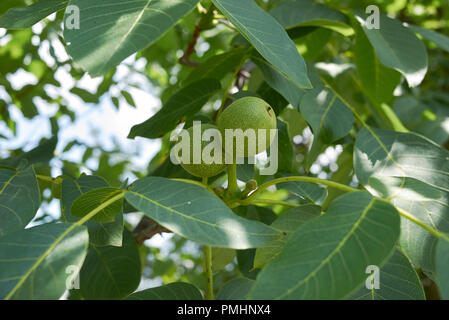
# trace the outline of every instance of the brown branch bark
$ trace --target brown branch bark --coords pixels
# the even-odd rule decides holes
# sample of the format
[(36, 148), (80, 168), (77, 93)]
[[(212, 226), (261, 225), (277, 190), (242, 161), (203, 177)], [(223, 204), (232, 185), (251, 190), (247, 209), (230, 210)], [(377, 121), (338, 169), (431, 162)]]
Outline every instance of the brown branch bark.
[(162, 232), (171, 233), (171, 231), (162, 226), (155, 221), (150, 218), (146, 216), (144, 216), (135, 228), (133, 232), (134, 237), (139, 246), (142, 245), (144, 241), (152, 238), (153, 236), (157, 234), (161, 234)]

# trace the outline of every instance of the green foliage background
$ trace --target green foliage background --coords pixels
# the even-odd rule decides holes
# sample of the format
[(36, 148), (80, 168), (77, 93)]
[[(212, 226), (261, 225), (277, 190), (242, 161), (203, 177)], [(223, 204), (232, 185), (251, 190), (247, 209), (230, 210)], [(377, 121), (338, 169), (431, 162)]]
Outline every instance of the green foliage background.
[[(447, 263), (449, 218), (449, 6), (447, 0), (406, 1), (312, 0), (241, 0), (186, 1), (166, 7), (158, 2), (71, 0), (1, 0), (0, 9), (0, 73), (0, 122), (7, 133), (0, 136), (0, 262), (0, 298), (58, 299), (65, 290), (66, 265), (81, 267), (81, 289), (69, 291), (69, 299), (198, 299), (206, 286), (201, 245), (212, 245), (212, 268), (214, 272), (214, 289), (218, 299), (247, 298), (339, 299), (343, 298), (410, 299), (449, 298)], [(271, 104), (278, 116), (280, 146), (279, 173), (272, 177), (259, 175), (259, 168), (246, 164), (237, 167), (237, 177), (244, 182), (254, 178), (260, 186), (280, 178), (277, 190), (263, 190), (255, 202), (230, 203), (234, 213), (199, 183), (197, 179), (169, 161), (170, 133), (180, 123), (190, 126), (193, 120), (215, 121), (218, 109), (245, 95), (259, 96)], [(69, 92), (93, 108), (108, 99), (119, 109), (125, 104), (136, 107), (130, 88), (145, 90), (129, 76), (117, 80), (117, 65), (134, 52), (135, 56), (125, 62), (131, 73), (146, 77), (163, 107), (150, 119), (136, 119), (128, 138), (161, 139), (161, 148), (144, 169), (135, 166), (118, 143), (114, 148), (60, 139), (61, 119), (77, 120), (77, 115), (59, 89), (58, 70), (68, 70), (75, 84)], [(28, 120), (39, 116), (51, 125), (51, 136), (42, 139), (37, 146), (26, 144), (12, 151), (3, 147), (5, 141), (19, 134), (13, 114), (14, 107)], [(134, 242), (142, 237), (135, 225), (145, 215), (174, 232), (163, 250)], [(364, 266), (371, 264), (381, 265), (388, 277), (380, 284), (397, 289), (363, 292)], [(64, 10), (68, 4), (81, 7), (81, 30), (63, 29)], [(380, 30), (368, 30), (360, 21), (366, 18), (365, 7), (375, 3), (382, 14)], [(286, 181), (287, 176), (304, 176), (336, 182), (357, 189), (341, 197), (346, 190), (300, 181)], [(42, 242), (53, 252), (36, 265), (18, 262), (33, 258), (32, 244)], [(34, 74), (37, 83), (16, 88), (10, 79), (21, 70)], [(77, 86), (85, 76), (101, 76), (101, 83), (90, 91)], [(221, 222), (224, 216), (241, 225), (244, 242), (231, 242), (239, 233)], [(40, 114), (36, 97), (58, 108), (51, 116)], [(65, 161), (64, 155), (79, 146), (84, 148), (81, 162)], [(46, 206), (56, 199), (62, 205), (59, 219), (45, 212)], [(330, 147), (340, 151), (337, 161), (322, 161), (321, 155)], [(312, 231), (331, 227), (336, 231), (327, 238), (315, 237)], [(227, 177), (226, 172), (209, 180), (210, 187), (222, 186)], [(132, 294), (140, 283), (143, 288), (163, 283), (171, 285)], [(46, 47), (55, 64), (47, 64), (40, 49)], [(62, 241), (53, 246), (41, 233), (49, 234)], [(63, 60), (56, 52), (62, 46), (70, 56)], [(195, 211), (182, 204), (181, 199), (194, 201)], [(354, 275), (351, 281), (341, 282), (344, 272)], [(65, 239), (71, 243), (69, 255), (57, 255), (67, 249)], [(168, 179), (193, 179), (197, 185)], [(56, 281), (48, 281), (50, 269), (54, 268)], [(30, 26), (43, 19), (39, 32)], [(143, 69), (134, 68), (137, 60), (145, 61)], [(192, 51), (188, 53), (196, 33), (198, 39)], [(158, 189), (175, 190), (171, 197)], [(214, 214), (207, 217), (207, 205), (212, 206)], [(19, 212), (19, 219), (11, 219), (11, 211)], [(28, 249), (16, 251), (11, 242)], [(109, 201), (111, 205), (87, 215)], [(314, 290), (308, 287), (309, 280), (317, 282)], [(173, 212), (172, 207), (178, 208), (185, 219)], [(372, 224), (384, 225), (385, 230), (376, 229)], [(198, 222), (188, 216), (200, 214)], [(32, 220), (34, 228), (23, 230)], [(56, 10), (55, 19), (45, 18)], [(38, 207), (44, 212), (35, 219)]]

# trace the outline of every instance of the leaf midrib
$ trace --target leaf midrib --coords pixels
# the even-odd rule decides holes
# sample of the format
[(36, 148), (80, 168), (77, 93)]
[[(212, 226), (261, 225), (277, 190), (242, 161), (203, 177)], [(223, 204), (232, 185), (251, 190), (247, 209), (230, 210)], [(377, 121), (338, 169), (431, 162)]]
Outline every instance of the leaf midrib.
[(288, 295), (295, 290), (301, 286), (302, 284), (307, 282), (318, 273), (320, 269), (326, 265), (334, 255), (338, 253), (348, 240), (355, 232), (354, 232), (359, 226), (366, 216), (369, 211), (375, 203), (376, 199), (372, 198), (367, 206), (363, 211), (361, 215), (354, 224), (346, 236), (342, 239), (334, 250), (305, 278), (303, 279), (294, 286), (286, 291), (285, 293), (275, 298), (276, 300), (281, 299)]
[(124, 193), (123, 192), (118, 195), (114, 197), (103, 203), (99, 206), (93, 210), (83, 218), (74, 223), (63, 232), (49, 247), (37, 260), (35, 264), (22, 276), (21, 276), (19, 281), (9, 293), (4, 300), (10, 300), (17, 291), (33, 272), (37, 269), (47, 256), (51, 254), (54, 249), (62, 240), (69, 233), (78, 226), (80, 226), (100, 211), (111, 204), (123, 197)]
[[(148, 197), (143, 194), (128, 190), (127, 192), (128, 192), (137, 196), (152, 203), (153, 204), (173, 213), (177, 214), (181, 216), (186, 219), (194, 221), (198, 223), (204, 224), (218, 229), (229, 230), (236, 232), (236, 230), (231, 228), (229, 228), (215, 224), (209, 222), (204, 220), (200, 220), (193, 217), (185, 214), (181, 212), (170, 207), (168, 207)], [(262, 234), (247, 232), (241, 232), (237, 230), (240, 233), (247, 235), (251, 235), (267, 237), (272, 237), (278, 235), (277, 233), (269, 234)], [(275, 229), (271, 228), (274, 232)], [(267, 227), (270, 228), (268, 225)]]

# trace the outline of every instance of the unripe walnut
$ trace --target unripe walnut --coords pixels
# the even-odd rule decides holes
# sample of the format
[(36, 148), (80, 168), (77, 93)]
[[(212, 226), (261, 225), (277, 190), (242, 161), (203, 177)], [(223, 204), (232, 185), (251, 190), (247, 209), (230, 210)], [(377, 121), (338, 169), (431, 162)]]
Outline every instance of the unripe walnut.
[[(224, 148), (232, 142), (233, 148), (233, 154), (239, 157), (246, 157), (255, 155), (264, 151), (271, 145), (275, 135), (269, 131), (277, 128), (277, 123), (276, 116), (273, 109), (268, 103), (261, 99), (256, 97), (245, 97), (235, 101), (224, 110), (217, 120), (217, 125), (222, 134), (223, 144)], [(230, 136), (226, 137), (226, 129), (233, 129), (231, 130), (241, 129), (244, 134), (243, 145), (239, 145), (239, 140), (234, 136)], [(260, 134), (259, 129), (265, 129), (265, 143), (260, 142), (260, 147), (258, 141), (264, 138)], [(251, 129), (250, 132), (246, 130)], [(232, 141), (228, 138), (231, 137)], [(228, 149), (225, 150), (229, 153)]]
[[(201, 150), (203, 151), (205, 147), (211, 144), (215, 145), (216, 149), (221, 151), (222, 155), (217, 163), (206, 163), (201, 154), (199, 155), (201, 158), (200, 163), (194, 164), (194, 153), (195, 153), (193, 141), (194, 137), (193, 128), (195, 127), (191, 127), (186, 130), (190, 138), (190, 160), (183, 163), (182, 158), (182, 152), (179, 160), (181, 165), (186, 171), (195, 176), (200, 177), (211, 177), (216, 175), (223, 171), (226, 167), (224, 156), (221, 145), (221, 141), (215, 141), (217, 140), (209, 141), (201, 141)], [(201, 138), (205, 130), (210, 129), (215, 129), (218, 133), (218, 129), (216, 126), (209, 124), (201, 124)], [(212, 150), (212, 157), (214, 153)]]

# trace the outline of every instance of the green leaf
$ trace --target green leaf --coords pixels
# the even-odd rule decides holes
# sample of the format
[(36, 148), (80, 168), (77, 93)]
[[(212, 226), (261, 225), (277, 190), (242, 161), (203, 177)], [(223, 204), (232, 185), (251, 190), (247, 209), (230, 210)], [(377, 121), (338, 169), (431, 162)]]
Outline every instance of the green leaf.
[(166, 285), (162, 286), (148, 289), (136, 292), (127, 297), (126, 300), (202, 300), (203, 298), (201, 293), (198, 288), (191, 284), (182, 282), (176, 282)]
[(14, 157), (3, 160), (0, 160), (0, 164), (3, 164), (8, 166), (17, 167), (25, 160), (25, 164), (29, 165), (41, 163), (47, 163), (54, 157), (54, 153), (58, 140), (57, 135), (47, 140), (42, 141), (38, 146), (31, 150)]
[(301, 101), (300, 108), (301, 113), (307, 122), (309, 123), (316, 138), (321, 140), (324, 143), (329, 144), (347, 135), (351, 129), (354, 122), (354, 117), (351, 111), (337, 95), (327, 88), (323, 89), (315, 89), (308, 92)]
[(375, 265), (380, 266), (389, 256), (393, 250), (399, 236), (399, 216), (395, 208), (386, 202), (372, 197), (368, 192), (358, 191), (341, 196), (334, 201), (325, 214), (309, 221), (304, 224), (289, 237), (283, 251), (259, 273), (256, 284), (251, 293), (250, 297), (254, 299), (340, 299), (345, 298), (360, 286), (366, 278), (365, 270), (368, 265)]
[(440, 292), (442, 299), (449, 300), (449, 242), (445, 239), (440, 239), (438, 243), (436, 251), (437, 251), (436, 257), (437, 277), (437, 282)]
[(351, 299), (362, 300), (425, 300), (425, 294), (420, 280), (415, 270), (406, 256), (402, 253), (400, 249), (396, 249), (390, 258), (380, 270), (379, 275), (379, 288), (367, 289), (365, 285), (351, 297)]
[(305, 201), (310, 202), (316, 204), (321, 204), (325, 199), (327, 195), (327, 189), (320, 186), (316, 184), (306, 182), (298, 181), (291, 181), (287, 182), (284, 182), (277, 185), (279, 189), (286, 189), (290, 191), (294, 195)]
[(254, 62), (261, 70), (263, 74), (265, 80), (269, 85), (283, 96), (294, 108), (298, 108), (301, 100), (305, 93), (305, 90), (298, 88), (295, 84), (273, 68), (268, 62), (257, 55), (253, 55), (251, 58)]
[(216, 296), (216, 300), (246, 300), (249, 293), (254, 285), (255, 281), (247, 278), (239, 277), (241, 278), (236, 278), (229, 281), (223, 286)]
[(0, 219), (1, 223), (0, 228), (0, 236), (24, 228), (34, 217), (40, 205), (40, 194), (37, 182), (33, 168), (30, 167), (22, 171), (15, 171), (4, 169), (0, 169)]
[[(123, 190), (109, 187), (105, 187), (88, 191), (75, 200), (72, 205), (70, 210), (71, 214), (75, 217), (81, 218), (83, 217), (106, 201), (123, 192)], [(102, 222), (113, 222), (115, 216), (121, 212), (123, 204), (123, 200), (120, 200), (115, 202), (98, 212), (92, 219), (93, 221)]]
[(162, 108), (154, 116), (143, 122), (132, 127), (130, 132), (127, 138), (132, 138), (139, 136), (149, 138), (158, 138), (175, 128), (178, 123), (196, 114), (204, 105), (212, 95), (216, 93), (221, 89), (221, 85), (219, 81), (215, 79), (201, 79), (184, 87), (172, 96)]
[[(75, 222), (79, 220), (79, 218), (72, 216), (69, 212), (74, 201), (83, 194), (91, 190), (99, 188), (110, 187), (104, 179), (97, 176), (90, 176), (84, 175), (75, 180), (69, 179), (64, 179), (62, 183), (62, 203), (63, 215), (66, 220), (70, 222)], [(84, 224), (88, 227), (89, 235), (89, 242), (96, 246), (103, 246), (107, 245), (118, 246), (122, 246), (123, 224), (123, 214), (119, 213), (114, 217), (114, 222), (106, 223), (101, 223), (91, 220), (88, 221)]]
[(21, 29), (28, 28), (32, 26), (49, 15), (53, 13), (66, 7), (69, 1), (70, 0), (40, 0), (26, 7), (14, 7), (10, 9), (4, 14), (0, 18), (0, 28), (13, 29)]
[(442, 49), (448, 52), (449, 52), (449, 37), (446, 36), (440, 33), (413, 25), (408, 24), (404, 24), (404, 25), (412, 30), (417, 33), (418, 33), (426, 39), (433, 42)]
[(354, 168), (358, 179), (363, 185), (367, 185), (369, 177), (374, 175), (378, 177), (393, 176), (411, 177), (426, 183), (438, 189), (449, 192), (449, 151), (443, 149), (431, 141), (424, 137), (414, 133), (402, 133), (388, 130), (363, 128), (358, 134), (354, 151)]
[(211, 78), (215, 79), (220, 80), (243, 62), (247, 55), (246, 50), (237, 49), (210, 57), (210, 58), (191, 71), (185, 81), (183, 81), (183, 85), (187, 85), (201, 79), (207, 78)]
[(212, 272), (216, 272), (221, 270), (233, 261), (236, 255), (236, 253), (234, 249), (224, 248), (223, 248), (216, 247), (212, 248)]
[[(150, 45), (158, 39), (194, 8), (199, 0), (188, 0), (171, 2), (144, 0), (125, 1), (119, 0), (97, 0), (94, 4), (89, 0), (73, 0), (69, 3), (80, 8), (80, 29), (73, 29), (65, 28), (64, 36), (69, 54), (73, 57), (74, 61), (88, 71), (91, 76), (98, 76), (104, 74), (110, 69), (118, 64), (128, 56)], [(69, 17), (67, 12), (65, 18)]]
[[(354, 151), (354, 167), (357, 179), (373, 193), (389, 197), (394, 205), (408, 212), (431, 227), (444, 232), (449, 232), (449, 224), (445, 218), (449, 212), (449, 181), (447, 177), (449, 173), (449, 152), (423, 137), (413, 133), (400, 133), (392, 131), (376, 129), (363, 129), (358, 135)], [(434, 273), (435, 269), (435, 251), (436, 239), (426, 231), (412, 222), (403, 218), (401, 224), (401, 233), (400, 244), (412, 263), (428, 272)]]
[(356, 64), (362, 89), (374, 105), (379, 106), (383, 103), (389, 103), (393, 98), (393, 93), (398, 84), (400, 83), (401, 77), (400, 73), (383, 65), (379, 60), (373, 47), (360, 26), (355, 21), (354, 26), (356, 33), (356, 40), (354, 50)]
[(80, 272), (80, 288), (82, 296), (87, 299), (120, 299), (132, 293), (139, 286), (141, 275), (141, 264), (137, 244), (131, 233), (125, 229), (123, 239), (123, 245), (120, 247), (108, 246), (100, 247), (90, 246), (88, 252), (86, 259)]
[(333, 91), (328, 88), (322, 89), (314, 89), (305, 94), (300, 103), (300, 110), (302, 115), (311, 127), (314, 135), (314, 140), (306, 161), (306, 167), (309, 168), (319, 155), (323, 152), (326, 147), (335, 141), (347, 135), (352, 128), (355, 119), (351, 111), (337, 95)]
[(361, 13), (356, 13), (356, 19), (358, 20), (375, 50), (380, 61), (386, 66), (401, 72), (405, 77), (410, 87), (418, 86), (424, 78), (428, 67), (428, 58), (426, 49), (423, 43), (418, 39), (414, 33), (402, 25), (398, 20), (392, 19), (383, 14), (380, 15), (380, 29), (369, 29), (366, 25), (366, 16)]
[(272, 240), (281, 236), (279, 232), (259, 222), (247, 220), (236, 215), (217, 197), (204, 188), (193, 184), (156, 177), (147, 177), (135, 181), (125, 195), (125, 199), (134, 207), (173, 232), (196, 242), (213, 246), (243, 249), (262, 246)]
[(310, 3), (299, 1), (286, 1), (281, 4), (270, 11), (270, 14), (275, 17), (284, 28), (288, 29), (292, 29), (296, 27), (310, 26), (314, 26), (326, 28), (336, 31), (346, 36), (350, 36), (354, 33), (348, 22), (348, 18), (344, 14), (337, 10), (333, 9), (321, 4)]
[(292, 233), (308, 220), (312, 218), (320, 216), (321, 212), (321, 208), (318, 206), (310, 204), (306, 204), (289, 210), (285, 212), (274, 221), (271, 225), (274, 228), (285, 232), (287, 236), (285, 238), (274, 240), (265, 246), (257, 249), (254, 261), (254, 268), (261, 268), (270, 261), (274, 259), (282, 250), (287, 242), (288, 236)]
[(58, 299), (66, 291), (70, 272), (69, 267), (79, 271), (84, 260), (88, 244), (88, 235), (86, 227), (73, 224), (61, 223), (63, 224), (46, 224), (12, 233), (0, 238), (0, 299)]
[(135, 108), (136, 106), (136, 105), (133, 98), (131, 94), (126, 91), (122, 90), (121, 93), (121, 94), (126, 101), (128, 105), (129, 105)]
[[(446, 218), (449, 214), (449, 193), (437, 189), (419, 180), (406, 177), (378, 177), (374, 176), (369, 178), (367, 189), (376, 195), (384, 198), (388, 198), (395, 207), (405, 210), (430, 227), (435, 228), (443, 232), (449, 232), (449, 220)], [(438, 239), (419, 226), (405, 218), (401, 216), (401, 228), (400, 245), (415, 266), (431, 274), (435, 273), (435, 261), (436, 247)]]
[(69, 91), (73, 94), (77, 96), (87, 103), (99, 103), (99, 98), (97, 95), (93, 94), (87, 90), (82, 88), (76, 87), (74, 87)]
[(292, 141), (289, 135), (288, 130), (288, 124), (278, 119), (277, 121), (278, 137), (278, 155), (279, 159), (278, 168), (279, 171), (290, 172), (293, 170), (294, 151)]
[(313, 88), (307, 75), (307, 70), (305, 62), (297, 50), (296, 47), (283, 28), (275, 19), (262, 9), (252, 0), (211, 0), (217, 7), (235, 26), (239, 31), (273, 67), (300, 88)]

